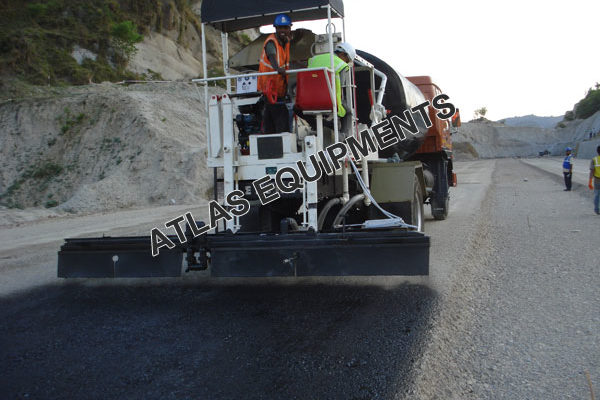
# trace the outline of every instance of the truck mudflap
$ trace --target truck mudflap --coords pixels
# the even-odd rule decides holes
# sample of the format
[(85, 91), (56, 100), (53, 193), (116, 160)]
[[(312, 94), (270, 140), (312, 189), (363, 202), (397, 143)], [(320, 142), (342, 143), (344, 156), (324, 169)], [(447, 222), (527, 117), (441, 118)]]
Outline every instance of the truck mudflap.
[[(285, 234), (229, 233), (208, 234), (169, 250), (162, 248), (158, 257), (151, 257), (150, 237), (67, 239), (58, 254), (58, 276), (66, 278), (143, 277), (165, 277), (180, 276), (183, 266), (183, 255), (188, 252), (187, 259), (189, 269), (194, 270), (209, 268), (211, 276), (218, 277), (335, 276), (356, 276), (397, 275), (407, 276), (428, 275), (430, 238), (421, 233), (396, 229), (335, 232), (330, 233), (294, 232)], [(176, 237), (169, 237), (176, 243)]]

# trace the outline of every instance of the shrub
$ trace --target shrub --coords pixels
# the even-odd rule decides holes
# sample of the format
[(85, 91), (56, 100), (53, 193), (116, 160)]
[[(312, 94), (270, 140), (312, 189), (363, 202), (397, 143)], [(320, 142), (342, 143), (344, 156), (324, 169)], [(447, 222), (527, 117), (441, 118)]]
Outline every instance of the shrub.
[(61, 130), (60, 135), (63, 135), (70, 131), (74, 128), (82, 124), (82, 123), (87, 117), (85, 113), (80, 113), (75, 116), (71, 115), (71, 112), (69, 108), (65, 108), (64, 112), (65, 112), (64, 116), (57, 118), (65, 123), (61, 126)]
[(111, 28), (111, 35), (113, 39), (113, 45), (120, 54), (126, 64), (135, 53), (137, 50), (134, 44), (139, 42), (143, 39), (142, 35), (138, 34), (136, 25), (131, 21), (124, 21), (122, 22), (113, 24)]
[(142, 35), (138, 34), (136, 25), (131, 21), (124, 21), (122, 22), (113, 24), (111, 28), (111, 35), (115, 38), (124, 42), (129, 43), (137, 43), (143, 39)]
[[(211, 77), (224, 76), (225, 74), (224, 70), (222, 66), (213, 67), (215, 66), (208, 68), (208, 76)], [(216, 86), (223, 88), (226, 88), (226, 81), (224, 80), (217, 80), (219, 81), (214, 81)]]
[(246, 34), (244, 33), (240, 33), (239, 35), (239, 39), (242, 45), (245, 46), (246, 46), (252, 42), (251, 38)]
[(145, 74), (145, 78), (148, 80), (164, 80), (164, 79), (160, 73), (152, 70), (151, 69), (147, 69), (147, 74)]
[(60, 174), (64, 168), (56, 163), (51, 162), (47, 162), (36, 169), (31, 172), (31, 177), (38, 179), (49, 179)]
[(54, 200), (50, 200), (45, 203), (45, 208), (49, 208), (56, 207), (58, 205), (58, 201)]
[(10, 197), (11, 196), (21, 188), (21, 185), (23, 182), (22, 178), (12, 183), (8, 188), (5, 193), (1, 194), (0, 198)]
[(583, 119), (587, 118), (591, 116), (596, 112), (600, 110), (600, 89), (594, 90), (590, 89), (587, 94), (585, 98), (578, 103), (576, 110), (575, 117), (579, 119)]
[(47, 4), (37, 3), (32, 3), (27, 5), (27, 10), (32, 17), (35, 18), (42, 16), (46, 14), (48, 10), (48, 6)]

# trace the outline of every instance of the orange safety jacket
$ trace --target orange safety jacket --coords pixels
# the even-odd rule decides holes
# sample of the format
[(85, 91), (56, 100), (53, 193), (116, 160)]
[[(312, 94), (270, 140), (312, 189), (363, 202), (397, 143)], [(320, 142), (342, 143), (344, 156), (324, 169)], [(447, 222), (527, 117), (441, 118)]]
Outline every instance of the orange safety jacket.
[[(274, 33), (268, 36), (264, 42), (262, 54), (259, 63), (259, 72), (271, 72), (276, 71), (270, 63), (265, 50), (266, 46), (269, 41), (273, 41), (276, 47), (276, 54), (278, 65), (289, 70), (290, 46), (289, 40), (284, 47), (281, 46)], [(278, 75), (258, 76), (257, 89), (266, 94), (270, 80), (273, 82), (273, 89), (277, 94), (278, 97), (285, 97), (287, 90), (287, 78), (277, 74)]]

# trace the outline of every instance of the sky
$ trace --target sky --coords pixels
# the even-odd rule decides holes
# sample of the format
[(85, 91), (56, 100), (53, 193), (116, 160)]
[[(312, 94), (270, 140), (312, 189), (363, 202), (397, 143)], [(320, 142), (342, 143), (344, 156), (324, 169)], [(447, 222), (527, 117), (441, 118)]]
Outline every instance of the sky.
[[(464, 0), (393, 1), (389, 0), (344, 0), (346, 38), (355, 48), (367, 51), (384, 60), (404, 76), (429, 75), (460, 109), (463, 122), (472, 119), (474, 110), (485, 106), (488, 111), (486, 118), (494, 120), (521, 115), (560, 116), (572, 108), (600, 78), (600, 47), (598, 29), (600, 22), (600, 0), (545, 1), (531, 0), (476, 1)], [(325, 21), (307, 23), (294, 23), (293, 29), (304, 27), (319, 33), (325, 33)], [(341, 31), (342, 25), (338, 19), (336, 29)]]

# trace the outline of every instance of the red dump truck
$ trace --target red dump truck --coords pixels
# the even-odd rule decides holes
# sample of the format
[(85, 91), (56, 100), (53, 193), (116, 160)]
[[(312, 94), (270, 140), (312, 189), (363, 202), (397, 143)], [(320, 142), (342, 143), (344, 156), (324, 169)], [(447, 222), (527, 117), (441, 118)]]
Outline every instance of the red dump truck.
[[(428, 198), (431, 208), (432, 214), (435, 219), (442, 220), (447, 217), (449, 209), (449, 187), (458, 185), (456, 175), (453, 171), (453, 160), (451, 135), (460, 125), (460, 118), (457, 112), (451, 121), (432, 118), (433, 125), (428, 130), (423, 143), (417, 151), (410, 159), (423, 162), (427, 171), (430, 171), (434, 178)], [(420, 89), (427, 100), (431, 100), (444, 92), (435, 84), (429, 76), (415, 76), (406, 78)], [(432, 115), (435, 110), (431, 110)]]

